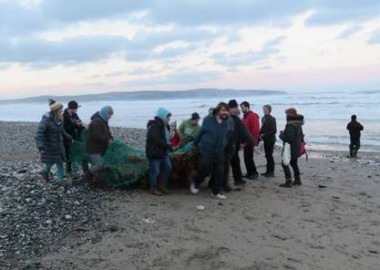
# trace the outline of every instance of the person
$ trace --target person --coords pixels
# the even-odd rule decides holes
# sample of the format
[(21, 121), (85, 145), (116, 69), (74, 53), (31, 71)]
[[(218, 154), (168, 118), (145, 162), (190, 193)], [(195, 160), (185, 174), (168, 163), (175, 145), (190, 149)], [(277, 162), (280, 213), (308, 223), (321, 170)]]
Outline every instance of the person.
[(293, 169), (294, 173), (294, 181), (292, 184), (292, 177), (289, 165), (282, 164), (285, 176), (285, 183), (281, 184), (280, 183), (280, 187), (287, 187), (289, 188), (293, 186), (302, 184), (300, 177), (300, 171), (298, 165), (298, 159), (301, 155), (301, 142), (304, 136), (303, 133), (302, 126), (304, 123), (304, 116), (297, 113), (297, 110), (294, 108), (290, 108), (285, 111), (286, 115), (286, 120), (287, 122), (284, 131), (281, 131), (279, 138), (283, 141), (284, 146), (286, 143), (290, 144), (290, 165)]
[(214, 110), (212, 115), (205, 117), (199, 133), (193, 142), (195, 147), (200, 143), (200, 169), (197, 176), (191, 184), (190, 191), (194, 194), (198, 194), (200, 185), (212, 170), (213, 177), (212, 196), (218, 199), (226, 199), (226, 196), (221, 192), (221, 188), (224, 169), (225, 153), (229, 136), (233, 131), (233, 121), (229, 116), (228, 105), (221, 101)]
[[(246, 181), (242, 179), (242, 174), (239, 155), (240, 147), (243, 142), (247, 143), (253, 149), (254, 142), (251, 134), (244, 125), (242, 121), (239, 117), (239, 106), (236, 100), (233, 99), (228, 102), (229, 112), (234, 124), (234, 130), (229, 141), (229, 151), (228, 155), (232, 170), (234, 182), (235, 185), (241, 185), (246, 183)], [(229, 167), (228, 162), (224, 169), (226, 173), (225, 178), (228, 177)], [(227, 183), (224, 186), (225, 191), (230, 189)]]
[[(151, 192), (153, 195), (160, 196), (164, 193), (170, 193), (166, 187), (172, 170), (172, 163), (168, 154), (172, 149), (172, 148), (169, 142), (170, 141), (171, 133), (169, 125), (171, 114), (167, 109), (161, 107), (157, 111), (156, 115), (153, 120), (148, 121), (148, 128), (146, 140), (146, 155), (149, 162), (150, 173), (149, 177)], [(161, 182), (159, 185), (157, 179), (159, 175), (162, 168), (162, 177)]]
[(346, 128), (349, 132), (350, 136), (349, 155), (350, 158), (357, 158), (357, 154), (359, 149), (360, 149), (360, 144), (361, 132), (364, 128), (362, 124), (357, 121), (357, 119), (356, 115), (352, 115), (351, 118), (351, 122), (348, 123)]
[(181, 146), (181, 143), (177, 128), (177, 122), (175, 121), (173, 121), (170, 125), (171, 136), (169, 142), (172, 148), (177, 148)]
[(258, 174), (256, 166), (254, 160), (254, 150), (257, 154), (258, 150), (257, 146), (260, 140), (260, 123), (258, 114), (250, 110), (250, 102), (245, 101), (240, 104), (241, 109), (244, 114), (243, 118), (243, 122), (244, 126), (248, 129), (252, 136), (254, 141), (254, 145), (253, 147), (249, 144), (244, 145), (244, 160), (247, 172), (245, 178), (253, 180), (258, 178)]
[(64, 173), (63, 162), (65, 158), (64, 138), (69, 141), (73, 139), (65, 131), (63, 127), (63, 117), (62, 115), (63, 107), (62, 103), (56, 101), (50, 98), (49, 102), (50, 112), (43, 115), (38, 127), (36, 137), (35, 136), (37, 147), (41, 155), (41, 161), (45, 166), (41, 173), (46, 182), (50, 182), (50, 172), (53, 165), (57, 165), (57, 180), (58, 184), (63, 183), (64, 177)]
[[(73, 100), (68, 103), (68, 108), (64, 110), (63, 117), (63, 121), (64, 129), (71, 137), (75, 141), (80, 139), (81, 132), (84, 128), (82, 122), (77, 113), (79, 105), (76, 101)], [(65, 139), (64, 142), (66, 157), (66, 174), (76, 176), (77, 172), (75, 165), (71, 163), (69, 152), (70, 154), (70, 149), (71, 141)]]
[(181, 142), (184, 145), (191, 141), (195, 140), (194, 139), (198, 134), (200, 130), (200, 126), (199, 123), (200, 117), (198, 113), (194, 112), (191, 116), (191, 118), (182, 122), (180, 125), (178, 132)]
[(91, 117), (91, 121), (88, 128), (88, 136), (86, 142), (86, 151), (88, 155), (92, 165), (89, 170), (90, 175), (87, 176), (88, 180), (92, 180), (93, 175), (95, 181), (99, 181), (100, 175), (104, 169), (104, 165), (102, 159), (108, 148), (112, 142), (113, 138), (112, 134), (109, 127), (109, 122), (112, 117), (114, 113), (112, 106), (104, 106), (101, 110), (97, 112)]
[(266, 167), (266, 172), (261, 174), (266, 177), (274, 177), (275, 165), (273, 155), (274, 147), (276, 140), (276, 135), (277, 131), (276, 120), (271, 114), (272, 110), (271, 106), (267, 104), (263, 106), (263, 111), (264, 115), (262, 118), (262, 125), (260, 131), (260, 137), (263, 142), (264, 146), (265, 156), (267, 162)]

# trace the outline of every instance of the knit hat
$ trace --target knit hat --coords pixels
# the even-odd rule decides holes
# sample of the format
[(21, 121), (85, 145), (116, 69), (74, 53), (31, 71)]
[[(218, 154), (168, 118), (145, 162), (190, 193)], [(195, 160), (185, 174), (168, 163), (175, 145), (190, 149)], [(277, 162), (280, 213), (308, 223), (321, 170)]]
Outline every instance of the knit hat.
[(106, 106), (102, 108), (99, 112), (100, 117), (105, 121), (109, 122), (108, 121), (111, 117), (113, 115), (113, 111), (114, 112), (112, 107), (110, 106)]
[(199, 120), (200, 118), (199, 114), (196, 112), (194, 112), (191, 116), (191, 120)]
[(236, 100), (234, 99), (230, 100), (228, 103), (228, 107), (231, 108), (237, 108), (238, 106), (238, 104)]
[(157, 117), (163, 121), (168, 120), (168, 117), (172, 116), (171, 115), (171, 113), (166, 109), (161, 107), (157, 110), (156, 115)]
[(63, 107), (62, 103), (56, 101), (52, 99), (49, 99), (49, 102), (50, 112), (54, 113), (60, 111)]
[(80, 107), (76, 101), (74, 100), (73, 100), (69, 102), (68, 105), (68, 109), (78, 109), (78, 107)]
[(289, 108), (285, 110), (285, 114), (289, 116), (296, 116), (297, 114), (297, 110), (294, 108)]

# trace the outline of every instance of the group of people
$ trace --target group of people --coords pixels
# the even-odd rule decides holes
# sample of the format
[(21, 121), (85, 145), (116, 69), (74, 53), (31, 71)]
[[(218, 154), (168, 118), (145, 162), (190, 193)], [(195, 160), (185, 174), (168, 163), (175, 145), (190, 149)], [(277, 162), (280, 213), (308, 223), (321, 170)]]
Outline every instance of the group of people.
[[(239, 104), (233, 99), (227, 103), (221, 102), (214, 108), (209, 109), (209, 115), (204, 117), (202, 125), (198, 124), (202, 117), (195, 111), (188, 120), (183, 121), (177, 130), (176, 122), (171, 122), (171, 112), (164, 108), (159, 108), (154, 118), (147, 123), (146, 150), (146, 156), (149, 163), (149, 181), (152, 194), (159, 196), (169, 192), (167, 186), (172, 169), (172, 164), (169, 154), (171, 150), (190, 145), (199, 149), (200, 161), (197, 175), (191, 184), (190, 190), (193, 194), (197, 194), (203, 181), (210, 175), (209, 186), (212, 190), (212, 196), (219, 199), (227, 199), (224, 193), (232, 190), (228, 180), (230, 166), (232, 170), (233, 181), (235, 186), (244, 185), (247, 180), (253, 180), (259, 177), (254, 158), (255, 153), (258, 153), (258, 144), (263, 141), (266, 161), (266, 170), (261, 175), (268, 178), (274, 177), (275, 169), (275, 164), (273, 156), (277, 130), (276, 119), (271, 115), (272, 107), (266, 104), (263, 109), (264, 116), (260, 119), (258, 114), (250, 109), (250, 103), (246, 101)], [(36, 138), (37, 147), (41, 154), (41, 160), (44, 165), (42, 176), (46, 181), (50, 181), (50, 172), (53, 165), (57, 165), (57, 183), (62, 183), (65, 177), (64, 162), (66, 162), (66, 175), (78, 176), (78, 168), (70, 160), (69, 156), (71, 143), (79, 139), (84, 128), (83, 124), (77, 113), (79, 105), (76, 101), (69, 101), (67, 109), (63, 110), (63, 104), (54, 100), (49, 100), (50, 111), (43, 116), (38, 128)], [(111, 106), (105, 106), (91, 117), (86, 143), (86, 152), (92, 164), (87, 173), (86, 178), (90, 178), (95, 181), (104, 168), (102, 157), (112, 142), (113, 138), (108, 122), (114, 114)], [(284, 143), (290, 144), (290, 162), (286, 164), (282, 162), (285, 180), (281, 187), (290, 187), (302, 184), (298, 164), (298, 159), (302, 154), (303, 131), (304, 117), (294, 108), (290, 108), (285, 111), (287, 123), (284, 130), (280, 132), (279, 137)], [(360, 144), (360, 131), (364, 129), (353, 114), (352, 120), (347, 126), (351, 136), (350, 157), (356, 157)], [(243, 177), (239, 155), (242, 146), (246, 173)], [(290, 167), (292, 167), (294, 174), (293, 180)]]

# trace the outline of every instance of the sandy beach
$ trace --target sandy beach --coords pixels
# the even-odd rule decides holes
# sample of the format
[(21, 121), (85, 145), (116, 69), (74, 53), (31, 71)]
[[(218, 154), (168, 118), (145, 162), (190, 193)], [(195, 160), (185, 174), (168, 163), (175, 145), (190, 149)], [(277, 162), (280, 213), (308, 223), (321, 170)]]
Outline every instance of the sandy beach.
[[(303, 186), (286, 189), (277, 186), (285, 180), (280, 165), (276, 164), (276, 177), (268, 179), (263, 177), (247, 183), (242, 190), (228, 193), (225, 202), (211, 198), (209, 189), (203, 188), (199, 195), (191, 195), (187, 189), (172, 190), (170, 195), (159, 197), (152, 196), (146, 190), (120, 191), (91, 190), (94, 211), (87, 211), (90, 216), (85, 224), (75, 216), (67, 222), (65, 229), (53, 238), (45, 240), (45, 247), (33, 255), (24, 253), (11, 255), (3, 231), (0, 236), (0, 269), (137, 269), (237, 269), (241, 270), (256, 269), (374, 269), (379, 269), (380, 253), (380, 153), (359, 153), (360, 159), (354, 160), (346, 158), (347, 152), (311, 152), (308, 161), (303, 157), (299, 160)], [(27, 181), (40, 185), (44, 182), (37, 172), (40, 166), (33, 138), (36, 124), (28, 123), (0, 122), (1, 151), (0, 158), (0, 217), (3, 208), (10, 208), (4, 195), (6, 191)], [(142, 148), (145, 139), (143, 130), (117, 128), (113, 130), (116, 136), (135, 147)], [(264, 155), (262, 151), (255, 159), (260, 172), (264, 171)], [(67, 187), (66, 193), (72, 188), (80, 189), (84, 183), (77, 181), (73, 187)], [(30, 169), (23, 173), (18, 170), (20, 164)], [(17, 205), (13, 205), (15, 215), (13, 222), (17, 222)], [(74, 195), (85, 199), (86, 195), (72, 191)], [(276, 163), (280, 161), (278, 150), (275, 157)], [(204, 206), (205, 210), (198, 210), (196, 206)], [(45, 187), (49, 191), (55, 187)], [(37, 210), (32, 215), (40, 215)], [(82, 206), (93, 207), (87, 203)], [(242, 162), (243, 173), (245, 168)]]

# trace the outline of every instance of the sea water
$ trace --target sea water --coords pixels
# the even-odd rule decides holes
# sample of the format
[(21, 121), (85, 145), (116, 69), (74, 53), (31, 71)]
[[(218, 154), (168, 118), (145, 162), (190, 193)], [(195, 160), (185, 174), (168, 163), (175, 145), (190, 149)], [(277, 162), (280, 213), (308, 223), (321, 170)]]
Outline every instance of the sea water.
[[(92, 114), (99, 110), (102, 106), (109, 105), (113, 107), (115, 112), (114, 116), (110, 122), (110, 126), (115, 126), (139, 128), (146, 128), (147, 121), (153, 118), (158, 107), (165, 107), (172, 112), (172, 121), (177, 121), (178, 126), (184, 120), (189, 118), (193, 112), (198, 112), (202, 117), (206, 116), (210, 107), (215, 107), (218, 102), (222, 101), (226, 102), (230, 99), (234, 98), (240, 103), (247, 100), (251, 105), (251, 109), (255, 111), (262, 117), (262, 107), (266, 104), (272, 105), (272, 114), (277, 120), (278, 131), (283, 130), (286, 122), (284, 112), (286, 108), (293, 107), (297, 109), (299, 113), (304, 115), (305, 119), (304, 131), (306, 141), (311, 149), (322, 150), (347, 150), (349, 142), (349, 136), (346, 126), (352, 114), (356, 114), (359, 122), (363, 123), (364, 129), (362, 136), (362, 150), (373, 151), (380, 151), (380, 90), (378, 91), (336, 92), (318, 92), (292, 93), (271, 95), (235, 96), (225, 96), (222, 100), (220, 97), (160, 100), (106, 101), (86, 102), (81, 104), (78, 113), (84, 122), (88, 123)], [(47, 103), (32, 103), (0, 105), (0, 120), (36, 122), (40, 120), (42, 115), (48, 111), (48, 107)]]

